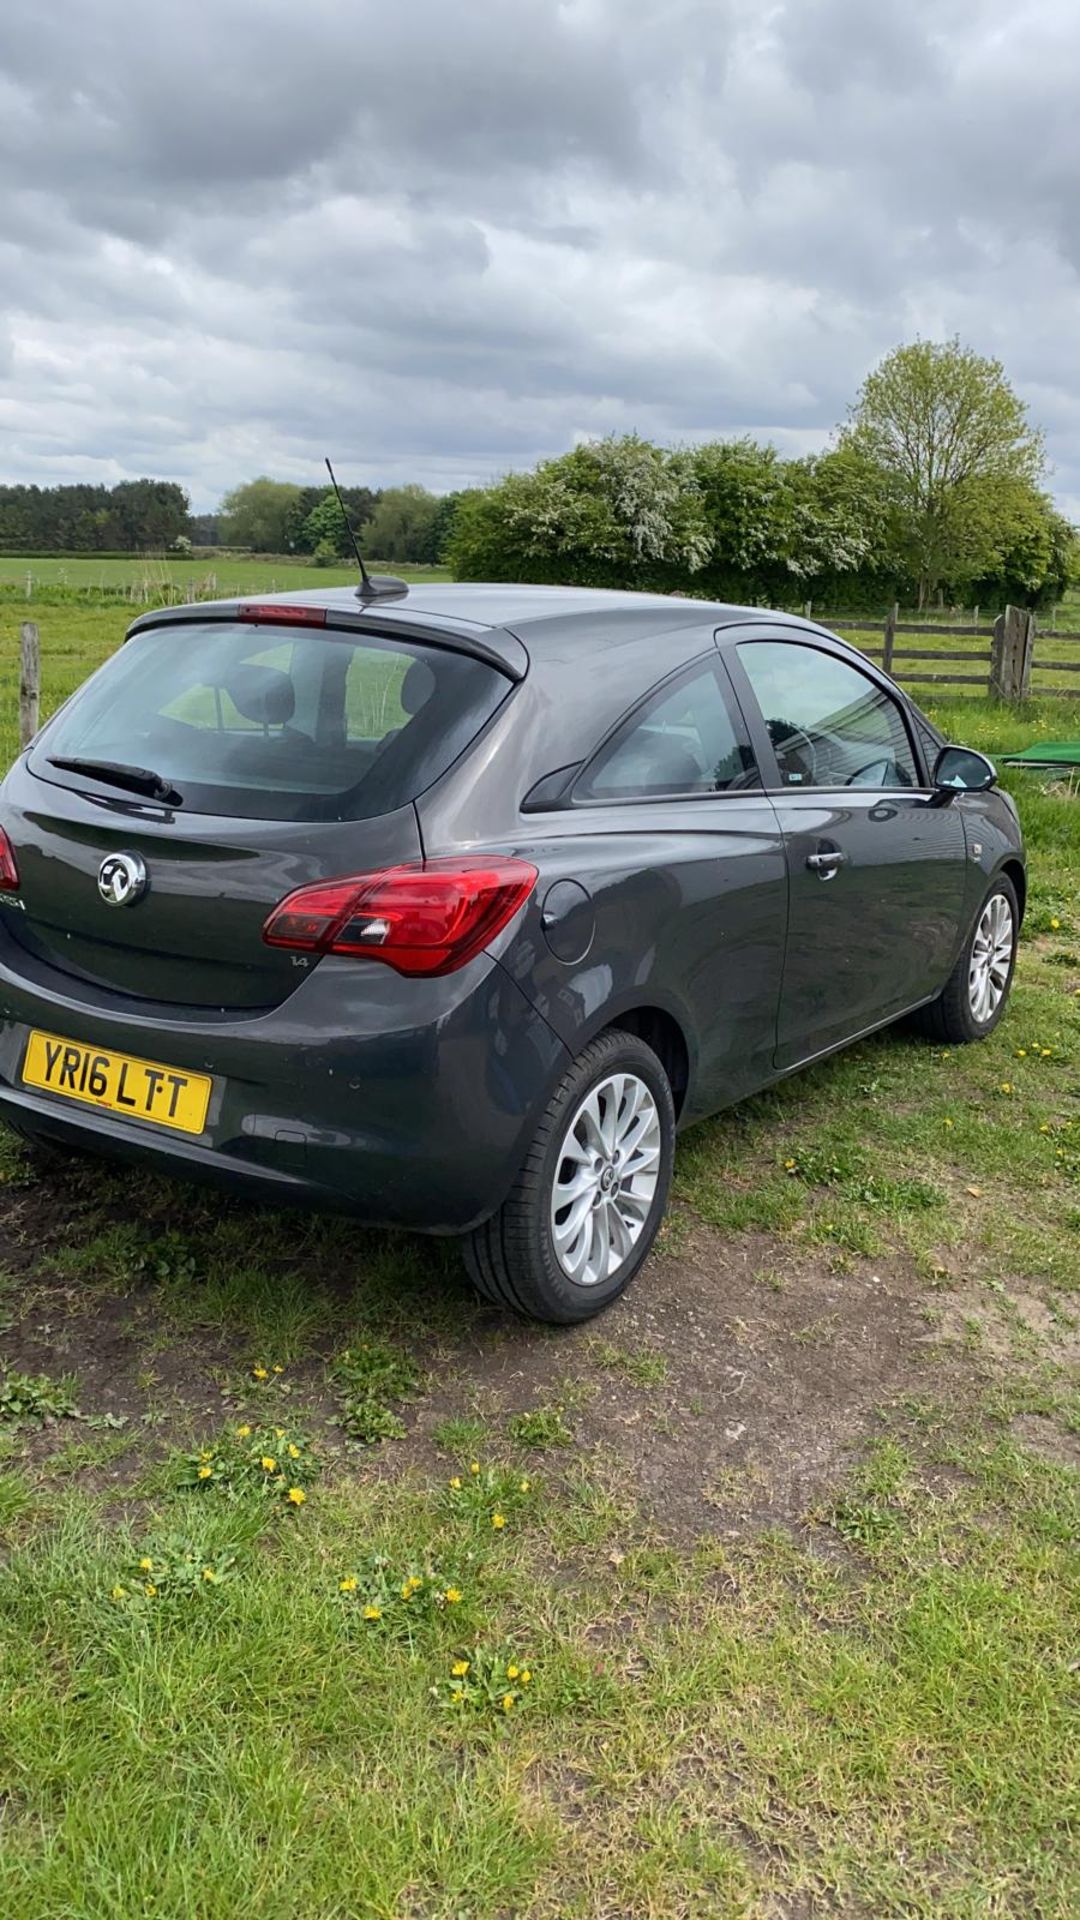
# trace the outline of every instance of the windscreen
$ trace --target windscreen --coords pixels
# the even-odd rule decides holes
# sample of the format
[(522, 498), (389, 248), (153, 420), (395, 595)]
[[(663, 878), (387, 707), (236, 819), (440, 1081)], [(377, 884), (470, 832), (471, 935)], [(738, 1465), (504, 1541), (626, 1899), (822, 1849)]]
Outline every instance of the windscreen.
[(484, 661), (410, 640), (309, 628), (184, 621), (138, 632), (72, 700), (41, 737), (30, 764), (35, 775), (86, 790), (94, 775), (56, 769), (57, 758), (104, 762), (149, 769), (179, 792), (182, 812), (296, 821), (363, 819), (390, 812), (416, 798), (458, 757), (510, 690), (507, 679)]

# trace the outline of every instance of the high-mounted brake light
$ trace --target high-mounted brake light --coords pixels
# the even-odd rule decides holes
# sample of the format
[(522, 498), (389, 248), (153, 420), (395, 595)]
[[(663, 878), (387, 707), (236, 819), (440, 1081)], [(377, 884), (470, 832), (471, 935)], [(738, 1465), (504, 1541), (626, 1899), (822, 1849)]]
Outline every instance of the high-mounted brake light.
[(276, 603), (246, 603), (238, 608), (236, 618), (242, 621), (288, 625), (325, 626), (327, 615), (326, 608), (298, 606)]
[(506, 926), (531, 894), (538, 876), (535, 867), (520, 859), (498, 856), (439, 859), (300, 888), (280, 902), (266, 922), (262, 937), (270, 945), (317, 953), (330, 953), (381, 960), (403, 974), (433, 976), (454, 972), (481, 951)]
[(0, 891), (9, 892), (18, 891), (20, 884), (17, 862), (11, 842), (5, 830), (0, 826)]

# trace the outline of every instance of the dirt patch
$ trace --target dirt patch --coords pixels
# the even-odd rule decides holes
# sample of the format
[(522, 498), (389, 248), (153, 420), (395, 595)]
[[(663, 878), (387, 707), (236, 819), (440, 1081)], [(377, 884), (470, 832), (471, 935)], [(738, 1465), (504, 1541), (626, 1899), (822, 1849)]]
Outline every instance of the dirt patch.
[[(561, 1332), (523, 1324), (477, 1302), (440, 1252), (419, 1250), (395, 1330), (428, 1370), (429, 1392), (406, 1413), (406, 1440), (349, 1456), (359, 1474), (443, 1473), (447, 1456), (436, 1442), (446, 1419), (480, 1418), (492, 1443), (508, 1446), (511, 1415), (560, 1406), (576, 1447), (543, 1454), (545, 1473), (586, 1454), (598, 1473), (653, 1515), (666, 1536), (686, 1539), (796, 1521), (837, 1484), (884, 1412), (915, 1400), (957, 1406), (981, 1390), (987, 1365), (1014, 1352), (1017, 1327), (1055, 1359), (1075, 1340), (1032, 1295), (934, 1294), (902, 1258), (862, 1261), (844, 1266), (766, 1235), (720, 1236), (681, 1211), (672, 1237), (678, 1250), (654, 1256), (628, 1295), (596, 1323)], [(252, 1360), (252, 1333), (209, 1311), (196, 1327), (179, 1331), (150, 1265), (65, 1275), (62, 1253), (131, 1220), (123, 1184), (101, 1193), (93, 1175), (75, 1169), (8, 1192), (0, 1229), (0, 1268), (7, 1273), (0, 1365), (31, 1373), (76, 1374), (81, 1411), (130, 1432), (132, 1445), (95, 1470), (103, 1483), (127, 1485), (164, 1449), (207, 1433), (243, 1406)], [(363, 1336), (363, 1235), (316, 1267), (329, 1322), (288, 1372), (289, 1415), (340, 1446), (326, 1364), (341, 1342), (342, 1316)], [(145, 1232), (183, 1232), (195, 1246), (211, 1220), (229, 1217), (242, 1248), (248, 1220), (254, 1257), (292, 1283), (310, 1268), (311, 1225), (300, 1216), (268, 1233), (266, 1216), (160, 1186)], [(56, 1427), (32, 1441), (31, 1455), (39, 1460), (59, 1445)], [(64, 1438), (93, 1435), (66, 1422)]]
[(1052, 1463), (1080, 1470), (1080, 1435), (1067, 1432), (1050, 1417), (1034, 1414), (1018, 1415), (1011, 1423), (1011, 1432), (1022, 1444)]
[(838, 1274), (821, 1261), (793, 1258), (789, 1247), (766, 1236), (721, 1237), (699, 1228), (691, 1230), (679, 1255), (654, 1258), (629, 1294), (594, 1325), (552, 1337), (511, 1323), (496, 1345), (481, 1345), (431, 1397), (410, 1440), (417, 1455), (426, 1436), (470, 1394), (500, 1418), (561, 1398), (579, 1444), (620, 1471), (625, 1487), (675, 1536), (739, 1532), (748, 1524), (794, 1522), (840, 1477), (879, 1411), (906, 1397), (945, 1397), (956, 1392), (957, 1356), (926, 1350), (923, 1285), (910, 1269), (875, 1262)]
[(982, 1352), (993, 1362), (999, 1363), (1036, 1358), (1056, 1367), (1070, 1368), (1080, 1362), (1080, 1329), (1071, 1315), (1064, 1316), (1020, 1282), (1008, 1285), (998, 1279), (992, 1293), (981, 1287), (963, 1287), (948, 1292), (932, 1316), (933, 1327), (922, 1336), (929, 1342), (966, 1345)]

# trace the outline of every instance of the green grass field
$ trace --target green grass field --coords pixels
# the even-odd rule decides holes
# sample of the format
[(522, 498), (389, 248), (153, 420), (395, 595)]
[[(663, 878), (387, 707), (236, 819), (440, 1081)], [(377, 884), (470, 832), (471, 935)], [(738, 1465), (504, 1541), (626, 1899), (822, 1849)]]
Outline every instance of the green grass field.
[[(1080, 802), (1015, 777), (1032, 863), (1031, 900), (1009, 1018), (983, 1046), (945, 1050), (899, 1032), (878, 1037), (685, 1136), (670, 1225), (632, 1293), (596, 1326), (567, 1333), (519, 1327), (470, 1298), (451, 1248), (305, 1216), (275, 1217), (128, 1170), (40, 1162), (0, 1135), (0, 1909), (31, 1920), (695, 1920), (1074, 1920), (1080, 1906), (1077, 1626), (1080, 1609)], [(962, 695), (930, 707), (947, 732), (993, 752), (1077, 728), (1074, 704), (1039, 701), (1018, 712)], [(47, 709), (118, 643), (124, 615), (91, 607), (42, 611)], [(16, 609), (0, 608), (0, 759), (13, 752)]]
[[(144, 595), (153, 600), (279, 591), (354, 583), (356, 566), (320, 567), (282, 556), (231, 556), (222, 558), (196, 552), (189, 558), (71, 556), (62, 558), (39, 558), (0, 555), (0, 596), (25, 601), (28, 574), (31, 600), (48, 604), (51, 595), (69, 591), (92, 599), (95, 595), (129, 593), (137, 604)], [(446, 578), (446, 569), (371, 562), (372, 570), (388, 570), (410, 580)]]

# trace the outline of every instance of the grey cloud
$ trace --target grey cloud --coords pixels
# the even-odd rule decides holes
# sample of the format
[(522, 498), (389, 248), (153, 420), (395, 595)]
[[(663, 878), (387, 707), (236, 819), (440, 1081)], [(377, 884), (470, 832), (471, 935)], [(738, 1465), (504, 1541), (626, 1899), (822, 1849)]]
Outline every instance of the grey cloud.
[(0, 478), (160, 472), (185, 481), (199, 505), (260, 468), (315, 479), (326, 446), (349, 453), (351, 479), (421, 478), (438, 487), (478, 480), (569, 445), (578, 435), (635, 428), (667, 440), (753, 430), (796, 452), (824, 443), (874, 360), (904, 336), (955, 331), (1001, 358), (1047, 427), (1063, 500), (1080, 500), (1075, 343), (1080, 312), (1080, 201), (1073, 97), (1080, 21), (1070, 0), (794, 0), (765, 9), (753, 0), (432, 0), (306, 0), (189, 0), (185, 9), (113, 0), (7, 0), (0, 36)]

